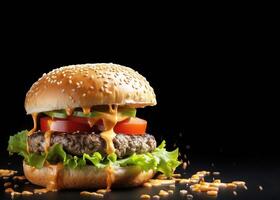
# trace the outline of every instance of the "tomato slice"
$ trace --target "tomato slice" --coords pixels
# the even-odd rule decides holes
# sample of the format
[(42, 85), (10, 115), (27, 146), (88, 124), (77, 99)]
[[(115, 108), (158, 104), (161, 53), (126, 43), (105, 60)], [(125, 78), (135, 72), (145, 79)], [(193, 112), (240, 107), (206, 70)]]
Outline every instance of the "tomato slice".
[(91, 128), (87, 123), (84, 123), (84, 121), (79, 121), (79, 119), (76, 121), (72, 119), (56, 119), (58, 118), (53, 119), (49, 117), (43, 117), (41, 118), (40, 119), (41, 131), (45, 132), (51, 130), (51, 131), (66, 132), (70, 133), (72, 132), (79, 131), (84, 132), (88, 132), (92, 129)]
[[(70, 116), (66, 119), (63, 119), (47, 117), (41, 117), (40, 119), (40, 123), (41, 131), (45, 132), (50, 130), (52, 131), (63, 132), (72, 133), (77, 131), (84, 132), (90, 132), (92, 129), (89, 125), (87, 120), (89, 119), (82, 117), (76, 117)], [(145, 134), (147, 125), (147, 121), (139, 118), (136, 118), (132, 117), (120, 122), (119, 122), (115, 125), (114, 130), (117, 133), (119, 133), (131, 135), (141, 135)], [(102, 125), (102, 120), (101, 120), (96, 124), (100, 126)]]
[(78, 123), (84, 124), (88, 124), (88, 118), (84, 117), (69, 116), (68, 115), (67, 120), (68, 120)]
[(141, 135), (145, 134), (147, 125), (147, 121), (139, 118), (137, 118), (132, 117), (117, 123), (114, 128), (115, 133), (119, 133), (131, 135)]

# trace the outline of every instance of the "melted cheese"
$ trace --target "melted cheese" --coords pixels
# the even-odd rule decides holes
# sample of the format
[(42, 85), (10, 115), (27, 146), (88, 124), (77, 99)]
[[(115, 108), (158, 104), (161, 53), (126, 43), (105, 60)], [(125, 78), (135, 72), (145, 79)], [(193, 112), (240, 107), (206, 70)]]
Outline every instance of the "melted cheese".
[(115, 151), (113, 140), (116, 134), (114, 133), (113, 129), (117, 122), (117, 107), (116, 105), (113, 109), (112, 105), (109, 105), (109, 113), (103, 113), (102, 112), (101, 117), (103, 121), (105, 131), (104, 131), (99, 135), (105, 140), (106, 144), (106, 153), (109, 154), (114, 153)]
[(75, 109), (70, 108), (67, 108), (65, 109), (67, 116), (73, 115), (72, 114), (74, 110)]
[(92, 128), (101, 118), (89, 118), (88, 121), (89, 126)]
[[(60, 182), (61, 178), (60, 175), (62, 174), (61, 172), (63, 169), (64, 168), (62, 163), (59, 163), (55, 165), (51, 165), (47, 163), (45, 163), (44, 167), (49, 168), (52, 174), (50, 177), (52, 177), (52, 178), (48, 183), (46, 187), (47, 188), (40, 189), (36, 189), (35, 188), (34, 193), (46, 193), (50, 191), (58, 191), (56, 190), (60, 188), (61, 180)], [(36, 168), (33, 169), (36, 170)]]
[[(109, 105), (109, 112), (107, 113), (100, 112), (99, 116), (98, 117), (90, 118), (88, 119), (88, 123), (90, 127), (91, 127), (96, 124), (99, 120), (103, 120), (104, 130), (105, 131), (101, 132), (100, 136), (105, 140), (106, 144), (106, 153), (109, 154), (114, 153), (115, 151), (113, 140), (116, 134), (115, 134), (114, 130), (113, 130), (117, 122), (122, 121), (128, 117), (120, 114), (118, 114), (117, 109), (119, 107), (115, 106)], [(83, 108), (84, 113), (89, 111), (85, 108)]]
[(84, 109), (83, 107), (83, 112), (85, 115), (90, 113), (91, 112), (91, 108), (87, 107), (85, 107)]
[(33, 128), (28, 132), (28, 136), (32, 135), (36, 130), (37, 128), (37, 119), (38, 113), (32, 113), (33, 123)]
[(53, 132), (49, 130), (50, 131), (45, 132), (44, 134), (45, 144), (44, 148), (45, 152), (48, 152), (49, 146), (50, 148), (51, 136)]
[(106, 168), (106, 172), (107, 176), (106, 181), (107, 186), (106, 190), (109, 191), (110, 191), (110, 189), (112, 185), (113, 182), (114, 184), (115, 178), (113, 168), (110, 166)]
[[(27, 133), (27, 137), (28, 136), (32, 135), (36, 130), (37, 128), (37, 121), (38, 113), (32, 113), (33, 124), (33, 128)], [(26, 149), (29, 154), (29, 146), (27, 141), (26, 145)]]

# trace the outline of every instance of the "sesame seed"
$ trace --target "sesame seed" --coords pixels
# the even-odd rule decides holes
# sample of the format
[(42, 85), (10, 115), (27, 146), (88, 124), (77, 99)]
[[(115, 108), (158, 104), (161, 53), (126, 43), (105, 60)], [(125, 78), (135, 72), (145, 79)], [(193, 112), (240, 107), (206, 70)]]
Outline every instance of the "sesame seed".
[(215, 191), (210, 190), (212, 191), (207, 191), (207, 195), (210, 196), (217, 196), (219, 194), (217, 193), (219, 192)]
[(83, 93), (82, 96), (85, 97), (86, 95), (86, 93)]
[(144, 194), (143, 193), (140, 197), (140, 199), (149, 200), (151, 198), (150, 195)]
[(72, 80), (69, 80), (69, 84), (72, 84)]
[(171, 195), (174, 193), (174, 192), (175, 191), (171, 190), (166, 191)]
[(155, 200), (159, 200), (160, 198), (160, 196), (158, 195), (154, 195), (153, 198)]
[(180, 190), (180, 194), (183, 195), (187, 195), (188, 193), (188, 191), (186, 190)]

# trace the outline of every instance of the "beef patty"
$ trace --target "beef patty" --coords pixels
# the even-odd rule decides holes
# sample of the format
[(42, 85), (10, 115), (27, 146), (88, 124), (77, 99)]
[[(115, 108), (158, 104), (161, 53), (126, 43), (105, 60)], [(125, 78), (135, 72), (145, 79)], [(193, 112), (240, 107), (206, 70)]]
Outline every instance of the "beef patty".
[[(91, 133), (68, 133), (54, 132), (51, 136), (50, 146), (56, 143), (62, 144), (64, 150), (71, 155), (75, 155), (80, 156), (84, 153), (91, 154), (95, 152), (99, 152), (103, 155), (106, 155), (105, 151), (106, 147), (105, 141), (101, 137), (99, 134)], [(118, 158), (122, 158), (131, 155), (135, 153), (139, 154), (153, 151), (156, 147), (156, 141), (154, 136), (148, 134), (142, 135), (133, 135), (117, 134), (113, 140), (114, 146), (116, 150), (115, 153), (117, 154)], [(28, 137), (29, 151), (32, 152), (44, 152), (45, 141), (43, 132), (38, 131)]]

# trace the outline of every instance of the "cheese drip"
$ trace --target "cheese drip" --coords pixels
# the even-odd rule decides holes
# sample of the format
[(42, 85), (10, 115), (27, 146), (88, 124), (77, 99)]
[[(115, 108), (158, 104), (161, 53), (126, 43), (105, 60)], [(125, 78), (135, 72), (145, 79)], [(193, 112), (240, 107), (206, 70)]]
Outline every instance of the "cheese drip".
[(112, 167), (110, 165), (108, 168), (107, 166), (106, 173), (107, 177), (106, 178), (106, 183), (107, 185), (106, 190), (109, 191), (110, 191), (110, 189), (115, 180), (114, 171)]
[(74, 110), (73, 108), (66, 108), (65, 111), (67, 115), (67, 116), (71, 116)]
[(44, 133), (45, 144), (44, 148), (45, 152), (48, 152), (48, 150), (50, 146), (51, 140), (51, 136), (53, 132), (50, 130)]
[[(33, 124), (33, 128), (27, 133), (27, 136), (29, 136), (33, 134), (37, 129), (37, 121), (38, 113), (32, 113)], [(28, 140), (26, 143), (26, 149), (29, 154), (29, 149)]]
[(37, 119), (38, 113), (32, 113), (33, 124), (33, 128), (28, 132), (28, 136), (32, 135), (36, 130), (37, 128)]
[[(108, 113), (100, 112), (99, 116), (98, 117), (90, 118), (88, 119), (88, 123), (91, 127), (95, 124), (100, 120), (104, 121), (103, 122), (104, 127), (104, 131), (100, 133), (101, 138), (102, 138), (105, 140), (106, 144), (106, 152), (108, 155), (115, 152), (114, 143), (113, 145), (113, 140), (116, 134), (115, 133), (113, 129), (117, 122), (126, 118), (119, 115), (118, 116), (117, 108), (119, 107), (115, 106), (109, 105), (109, 111)], [(84, 113), (86, 114), (90, 112), (87, 108), (83, 109)]]
[[(59, 189), (62, 183), (61, 184), (61, 179), (60, 175), (61, 175), (64, 168), (63, 164), (62, 163), (58, 163), (54, 165), (48, 164), (50, 163), (45, 163), (44, 167), (47, 168), (48, 172), (51, 173), (51, 179), (48, 183), (46, 187), (46, 188), (39, 189), (35, 189), (34, 192), (35, 194), (39, 193), (38, 194), (57, 191), (57, 189)], [(33, 168), (33, 170), (36, 170), (36, 168)], [(47, 177), (47, 174), (46, 175)]]

